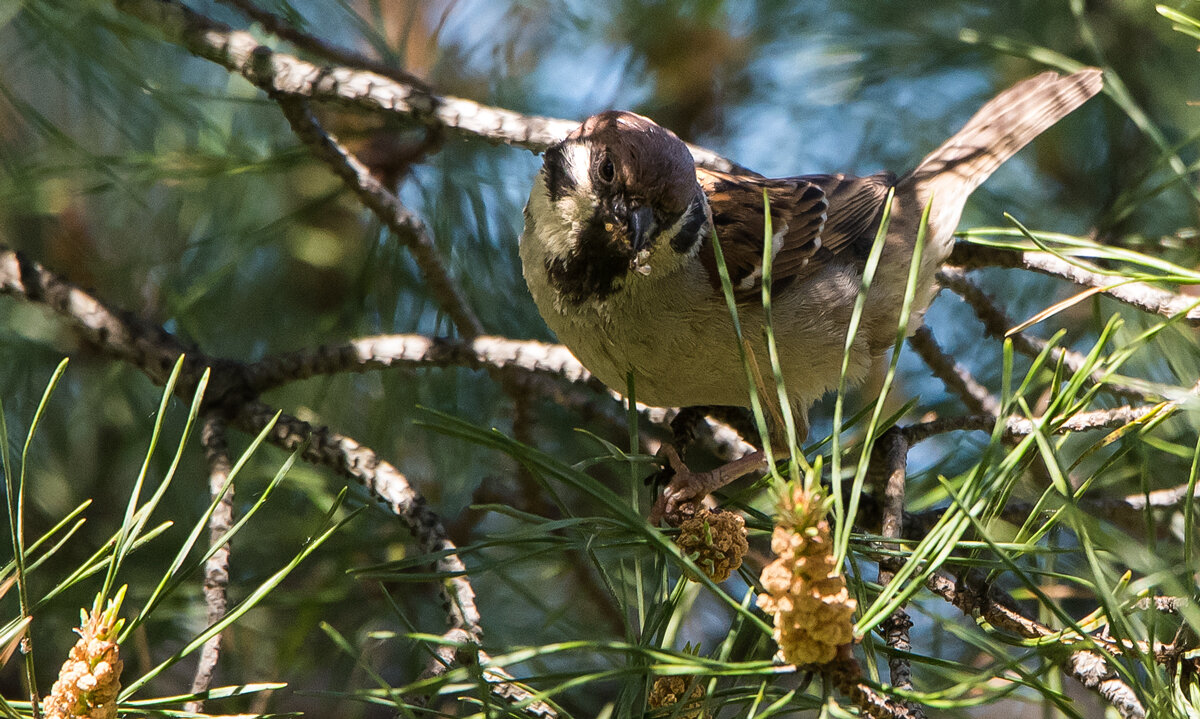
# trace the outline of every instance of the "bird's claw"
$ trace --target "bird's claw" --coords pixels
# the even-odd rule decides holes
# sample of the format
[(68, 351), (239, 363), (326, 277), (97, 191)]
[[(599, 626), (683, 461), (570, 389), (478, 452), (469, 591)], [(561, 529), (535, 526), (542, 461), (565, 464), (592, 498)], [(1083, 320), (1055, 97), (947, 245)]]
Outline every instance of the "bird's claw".
[(652, 507), (649, 520), (655, 526), (665, 519), (670, 526), (677, 526), (695, 514), (698, 504), (708, 493), (705, 473), (695, 473), (689, 470), (674, 448), (668, 444), (664, 444), (659, 452), (660, 457), (666, 459), (667, 465), (660, 474), (670, 474), (670, 480)]
[(668, 469), (675, 473), (653, 506), (649, 520), (656, 525), (664, 519), (673, 527), (694, 516), (700, 502), (710, 493), (748, 474), (765, 469), (767, 465), (766, 455), (760, 451), (753, 452), (708, 472), (697, 473), (689, 470), (672, 447), (664, 445), (659, 455), (667, 460)]

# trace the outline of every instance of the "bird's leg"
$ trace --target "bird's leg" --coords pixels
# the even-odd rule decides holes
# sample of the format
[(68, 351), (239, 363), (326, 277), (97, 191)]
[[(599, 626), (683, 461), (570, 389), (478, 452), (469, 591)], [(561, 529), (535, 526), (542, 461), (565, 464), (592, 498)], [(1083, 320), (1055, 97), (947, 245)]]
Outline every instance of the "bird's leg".
[(693, 514), (698, 503), (710, 493), (746, 475), (767, 468), (766, 455), (761, 451), (754, 452), (707, 472), (696, 473), (689, 470), (672, 446), (665, 444), (659, 452), (665, 456), (674, 475), (653, 506), (649, 519), (654, 526), (664, 519), (672, 526), (676, 526)]
[(673, 437), (673, 441), (679, 452), (685, 452), (687, 447), (695, 441), (700, 428), (711, 408), (706, 406), (682, 407), (669, 424)]
[[(669, 424), (672, 434), (673, 451), (683, 454), (696, 439), (699, 429), (705, 418), (710, 408), (701, 406), (682, 407)], [(661, 486), (668, 484), (674, 474), (674, 470), (668, 460), (659, 471), (653, 473), (646, 478), (645, 483), (656, 490)], [(668, 446), (665, 442), (656, 454), (660, 461), (668, 459), (665, 450)]]
[[(767, 454), (761, 450), (753, 452), (710, 471), (698, 473), (690, 471), (673, 447), (664, 444), (658, 454), (667, 460), (667, 466), (663, 471), (673, 475), (654, 505), (649, 520), (654, 525), (665, 519), (671, 526), (676, 526), (694, 514), (699, 503), (710, 493), (746, 475), (768, 468)], [(768, 439), (776, 457), (787, 457), (789, 451), (785, 428), (781, 422), (768, 422)], [(791, 408), (797, 443), (802, 442), (808, 433), (807, 403), (801, 401), (793, 404)], [(680, 430), (672, 422), (672, 428), (677, 434)]]

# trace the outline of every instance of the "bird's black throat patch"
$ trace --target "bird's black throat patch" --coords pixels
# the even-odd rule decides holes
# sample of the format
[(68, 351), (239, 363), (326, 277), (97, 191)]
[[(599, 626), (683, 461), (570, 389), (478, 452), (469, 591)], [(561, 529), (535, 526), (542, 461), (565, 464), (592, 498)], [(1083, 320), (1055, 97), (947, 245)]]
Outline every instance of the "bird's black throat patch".
[(633, 254), (631, 249), (614, 240), (610, 231), (605, 228), (605, 220), (597, 212), (589, 221), (580, 234), (578, 244), (564, 256), (549, 258), (545, 261), (545, 268), (551, 284), (564, 298), (576, 305), (589, 300), (604, 300), (620, 289), (620, 280), (629, 273)]

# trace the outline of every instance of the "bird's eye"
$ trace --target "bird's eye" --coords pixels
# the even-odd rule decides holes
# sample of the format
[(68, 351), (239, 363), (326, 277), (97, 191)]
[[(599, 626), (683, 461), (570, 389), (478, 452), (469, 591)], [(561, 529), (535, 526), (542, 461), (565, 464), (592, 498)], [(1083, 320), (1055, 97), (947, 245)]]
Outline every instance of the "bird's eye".
[(611, 158), (606, 156), (601, 162), (598, 172), (600, 180), (606, 183), (610, 183), (614, 181), (616, 176), (616, 170), (615, 165)]

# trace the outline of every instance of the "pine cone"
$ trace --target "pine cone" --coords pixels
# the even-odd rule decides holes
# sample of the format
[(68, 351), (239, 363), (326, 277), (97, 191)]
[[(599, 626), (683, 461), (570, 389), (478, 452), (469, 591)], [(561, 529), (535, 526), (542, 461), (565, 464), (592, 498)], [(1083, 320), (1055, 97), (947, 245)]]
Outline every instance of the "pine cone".
[[(699, 677), (679, 676), (663, 676), (656, 679), (648, 699), (649, 707), (669, 709), (668, 715), (681, 719), (701, 719), (706, 715), (702, 705), (705, 693), (702, 681)], [(686, 705), (676, 710), (675, 705), (687, 700)], [(689, 694), (688, 686), (693, 685)]]
[[(739, 514), (727, 511), (700, 509), (695, 516), (680, 524), (680, 532), (675, 541), (682, 553), (690, 557), (713, 582), (725, 581), (741, 565), (748, 548), (744, 519)], [(696, 577), (689, 573), (689, 578), (697, 582)]]

